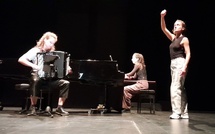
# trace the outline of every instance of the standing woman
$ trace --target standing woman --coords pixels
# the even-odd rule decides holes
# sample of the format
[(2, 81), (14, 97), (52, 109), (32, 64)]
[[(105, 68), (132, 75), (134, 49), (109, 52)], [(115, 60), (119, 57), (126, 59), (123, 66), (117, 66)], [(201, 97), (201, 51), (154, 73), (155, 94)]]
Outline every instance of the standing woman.
[(170, 64), (171, 72), (171, 79), (170, 94), (171, 100), (172, 114), (170, 115), (170, 119), (181, 119), (179, 118), (185, 119), (189, 119), (187, 106), (188, 107), (186, 92), (184, 85), (185, 79), (186, 77), (188, 64), (190, 60), (191, 55), (189, 43), (189, 39), (185, 36), (184, 35), (184, 31), (186, 30), (186, 26), (184, 21), (180, 20), (176, 20), (174, 24), (173, 30), (173, 34), (166, 28), (165, 17), (167, 12), (168, 11), (164, 10), (160, 12), (161, 18), (161, 28), (164, 33), (171, 42), (170, 46), (169, 46), (171, 62)]
[(132, 57), (132, 61), (134, 65), (134, 66), (131, 72), (125, 74), (125, 79), (136, 80), (138, 81), (134, 84), (125, 86), (124, 88), (124, 92), (122, 104), (123, 110), (124, 108), (123, 112), (130, 111), (131, 107), (131, 99), (134, 95), (139, 93), (140, 90), (144, 89), (148, 89), (148, 85), (147, 76), (146, 67), (143, 55), (139, 53), (134, 53)]

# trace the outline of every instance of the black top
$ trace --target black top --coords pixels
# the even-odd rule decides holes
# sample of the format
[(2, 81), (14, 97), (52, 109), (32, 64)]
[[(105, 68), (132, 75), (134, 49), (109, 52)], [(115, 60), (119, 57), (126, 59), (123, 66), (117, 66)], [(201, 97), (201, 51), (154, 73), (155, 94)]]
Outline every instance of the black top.
[(170, 58), (173, 59), (180, 57), (185, 57), (184, 47), (180, 44), (180, 43), (184, 37), (185, 36), (182, 36), (178, 38), (175, 38), (172, 42), (169, 47), (170, 51)]
[(131, 72), (127, 73), (127, 75), (132, 76), (136, 73), (136, 79), (139, 80), (147, 80), (147, 76), (146, 67), (144, 67), (141, 69), (140, 70), (141, 66), (136, 64), (135, 64)]
[(147, 80), (147, 75), (145, 67), (144, 69), (140, 70), (138, 70), (136, 74), (137, 74), (137, 79), (140, 80)]

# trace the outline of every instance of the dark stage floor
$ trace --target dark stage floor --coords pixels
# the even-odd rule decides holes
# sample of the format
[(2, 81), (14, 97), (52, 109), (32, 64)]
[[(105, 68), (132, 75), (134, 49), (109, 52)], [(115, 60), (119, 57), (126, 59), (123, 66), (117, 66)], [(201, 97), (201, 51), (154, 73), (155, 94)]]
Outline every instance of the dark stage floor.
[(115, 113), (95, 114), (89, 114), (88, 111), (90, 109), (65, 109), (70, 112), (70, 116), (60, 116), (56, 115), (52, 118), (45, 116), (26, 116), (26, 114), (19, 115), (17, 111), (21, 108), (5, 107), (3, 111), (0, 111), (0, 134), (64, 134), (126, 134), (215, 134), (215, 113), (203, 112), (189, 112), (190, 119), (171, 120), (168, 118), (171, 113), (167, 111), (158, 111), (154, 114), (149, 114), (149, 111), (144, 111), (143, 110), (141, 114), (137, 114), (135, 109), (132, 110), (131, 113), (121, 113), (123, 114)]

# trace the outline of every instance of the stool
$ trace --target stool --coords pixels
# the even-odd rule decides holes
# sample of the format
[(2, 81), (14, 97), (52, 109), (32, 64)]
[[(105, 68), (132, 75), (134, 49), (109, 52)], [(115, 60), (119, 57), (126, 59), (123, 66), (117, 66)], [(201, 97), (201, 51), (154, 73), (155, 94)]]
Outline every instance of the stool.
[[(28, 100), (30, 99), (29, 94), (29, 92), (30, 84), (26, 83), (22, 83), (18, 84), (15, 84), (15, 89), (18, 90), (25, 90), (26, 91), (25, 104), (24, 109), (23, 107), (21, 111), (19, 111), (19, 115), (20, 114), (26, 113), (29, 109), (28, 102), (29, 104)], [(40, 100), (39, 110), (41, 110), (41, 106), (43, 97), (41, 96), (37, 99), (41, 99)]]
[(24, 83), (20, 83), (22, 84), (15, 84), (15, 89), (18, 90), (25, 90), (26, 92), (26, 96), (25, 101), (26, 99), (25, 104), (24, 109), (23, 107), (21, 111), (19, 111), (19, 114), (26, 113), (29, 109), (28, 104), (29, 94), (29, 90), (30, 84)]
[(149, 103), (150, 107), (149, 106), (150, 110), (150, 114), (151, 113), (155, 114), (155, 90), (151, 89), (146, 89), (148, 90), (143, 89), (145, 90), (141, 90), (140, 93), (139, 93), (135, 96), (137, 96), (137, 113), (141, 113), (141, 104), (143, 99), (149, 99)]
[[(150, 109), (150, 113), (156, 114), (155, 113), (155, 95), (156, 85), (156, 81), (152, 81), (148, 80), (149, 88), (147, 89), (143, 89), (139, 91), (141, 92), (137, 94), (136, 93), (135, 98), (137, 98), (137, 113), (141, 113), (141, 104), (143, 99), (149, 99)], [(138, 81), (136, 80), (124, 80), (124, 84), (127, 85), (134, 84)]]

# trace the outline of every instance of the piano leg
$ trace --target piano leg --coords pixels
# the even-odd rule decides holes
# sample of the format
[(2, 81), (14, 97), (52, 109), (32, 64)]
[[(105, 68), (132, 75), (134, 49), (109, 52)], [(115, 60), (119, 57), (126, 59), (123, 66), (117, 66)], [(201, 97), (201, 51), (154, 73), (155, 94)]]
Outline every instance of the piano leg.
[(0, 111), (4, 110), (3, 109), (2, 102), (0, 100)]
[(89, 116), (91, 114), (96, 114), (100, 113), (101, 115), (108, 112), (112, 112), (111, 111), (110, 109), (107, 109), (107, 86), (108, 85), (104, 84), (104, 100), (103, 104), (98, 104), (97, 108), (91, 108), (88, 112)]

